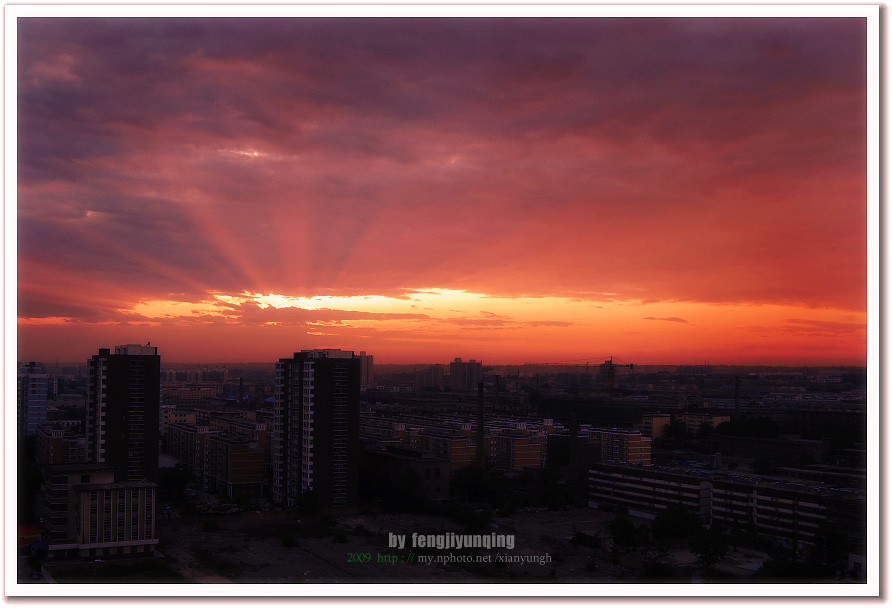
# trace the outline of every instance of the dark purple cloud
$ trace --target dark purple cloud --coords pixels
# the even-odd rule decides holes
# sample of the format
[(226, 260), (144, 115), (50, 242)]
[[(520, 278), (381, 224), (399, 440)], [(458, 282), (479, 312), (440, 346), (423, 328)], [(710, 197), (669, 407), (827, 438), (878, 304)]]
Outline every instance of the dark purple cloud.
[[(862, 308), (865, 300), (866, 28), (860, 19), (283, 19), (19, 19), (18, 106), (19, 250), (23, 309), (49, 310), (30, 285), (45, 268), (105, 285), (123, 301), (183, 293), (197, 300), (203, 292), (400, 294), (413, 287), (448, 287), (498, 295), (566, 295), (608, 292), (620, 299), (795, 303)], [(73, 316), (89, 294), (65, 291)]]

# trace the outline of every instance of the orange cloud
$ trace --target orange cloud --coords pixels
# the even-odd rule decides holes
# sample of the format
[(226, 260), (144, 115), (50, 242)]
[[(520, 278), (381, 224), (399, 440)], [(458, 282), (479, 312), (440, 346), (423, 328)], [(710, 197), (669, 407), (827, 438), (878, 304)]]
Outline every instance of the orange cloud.
[(18, 22), (18, 308), (21, 356), (34, 359), (83, 338), (93, 351), (113, 326), (156, 330), (182, 361), (244, 348), (264, 359), (326, 340), (395, 360), (422, 355), (425, 343), (441, 360), (474, 349), (480, 358), (509, 361), (625, 353), (640, 361), (742, 357), (754, 361), (864, 361), (867, 306), (867, 69), (864, 19), (145, 19), (30, 19)]

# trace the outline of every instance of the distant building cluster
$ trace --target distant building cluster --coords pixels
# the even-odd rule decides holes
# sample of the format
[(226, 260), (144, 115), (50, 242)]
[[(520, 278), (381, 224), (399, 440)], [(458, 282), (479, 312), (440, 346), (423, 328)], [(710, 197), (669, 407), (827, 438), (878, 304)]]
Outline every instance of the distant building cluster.
[[(651, 440), (636, 430), (601, 429), (583, 425), (575, 430), (549, 419), (534, 421), (522, 421), (510, 418), (488, 417), (484, 424), (485, 454), (485, 466), (488, 471), (513, 472), (544, 468), (550, 448), (567, 452), (573, 447), (580, 462), (587, 464), (595, 462), (614, 462), (651, 464)], [(361, 431), (366, 448), (384, 450), (392, 448), (411, 449), (433, 454), (447, 461), (452, 472), (476, 463), (476, 425), (459, 416), (429, 416), (375, 413), (362, 415)]]
[(471, 391), (476, 390), (478, 385), (483, 379), (483, 363), (475, 360), (464, 361), (460, 358), (456, 358), (447, 365), (437, 364), (429, 366), (415, 373), (414, 383), (417, 390), (426, 389), (442, 389), (447, 388), (453, 391)]
[[(812, 379), (793, 374), (770, 376), (766, 402), (741, 393), (741, 378), (715, 386), (712, 366), (688, 366), (633, 375), (633, 366), (608, 361), (581, 369), (487, 368), (475, 359), (418, 367), (392, 375), (377, 373), (372, 354), (336, 349), (301, 350), (268, 364), (268, 370), (197, 367), (163, 370), (156, 346), (131, 344), (99, 350), (78, 374), (51, 374), (36, 362), (18, 365), (18, 436), (31, 442), (42, 473), (41, 501), (42, 538), (52, 559), (90, 560), (152, 555), (156, 548), (160, 467), (176, 467), (195, 487), (231, 502), (247, 501), (265, 508), (296, 509), (311, 504), (330, 511), (386, 499), (387, 488), (412, 488), (412, 500), (439, 501), (453, 498), (453, 482), (463, 469), (532, 483), (546, 470), (568, 485), (579, 484), (591, 508), (619, 508), (650, 520), (678, 504), (710, 523), (753, 526), (759, 532), (793, 544), (817, 542), (819, 531), (829, 526), (842, 533), (848, 551), (863, 561), (866, 539), (864, 493), (865, 452), (858, 442), (842, 444), (839, 437), (858, 437), (865, 420), (856, 382), (847, 374)], [(694, 465), (684, 448), (693, 444), (706, 460)], [(803, 389), (817, 383), (839, 387), (836, 394)], [(765, 424), (783, 432), (763, 433)], [(82, 393), (61, 393), (61, 385)]]
[(210, 368), (205, 367), (198, 369), (162, 370), (162, 379), (166, 385), (172, 385), (178, 383), (218, 385), (227, 383), (229, 379), (229, 371), (225, 368)]
[(267, 423), (224, 413), (211, 413), (207, 421), (197, 424), (196, 412), (174, 412), (174, 421), (165, 426), (166, 454), (179, 462), (190, 476), (210, 492), (217, 492), (229, 498), (261, 497), (269, 468), (269, 435)]

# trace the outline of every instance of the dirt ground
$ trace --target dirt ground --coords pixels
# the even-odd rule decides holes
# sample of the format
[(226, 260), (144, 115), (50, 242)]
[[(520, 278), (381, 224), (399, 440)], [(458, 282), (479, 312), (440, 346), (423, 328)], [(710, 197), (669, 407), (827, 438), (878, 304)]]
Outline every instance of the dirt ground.
[[(638, 548), (619, 554), (611, 552), (608, 530), (614, 515), (593, 509), (576, 508), (559, 511), (523, 509), (508, 518), (492, 517), (487, 530), (478, 536), (504, 540), (504, 546), (490, 549), (426, 548), (411, 537), (466, 535), (464, 527), (447, 518), (420, 515), (346, 514), (302, 521), (293, 513), (280, 511), (182, 515), (166, 508), (158, 521), (160, 554), (148, 569), (120, 570), (119, 564), (88, 564), (86, 570), (58, 571), (64, 582), (113, 582), (130, 583), (331, 585), (333, 595), (337, 585), (373, 584), (628, 584), (705, 583), (698, 573), (696, 557), (684, 545), (675, 547), (661, 560), (664, 565), (662, 580), (641, 579), (643, 552)], [(733, 549), (716, 569), (725, 582), (746, 582), (768, 556), (754, 551)], [(577, 535), (583, 542), (570, 542)]]
[[(438, 550), (411, 546), (412, 535), (463, 533), (461, 526), (445, 518), (416, 515), (345, 515), (338, 518), (336, 526), (320, 528), (298, 520), (294, 514), (278, 512), (214, 516), (212, 525), (206, 515), (167, 518), (159, 521), (161, 551), (186, 579), (198, 583), (312, 583), (317, 584), (426, 583), (633, 583), (631, 575), (636, 559), (635, 554), (619, 561), (606, 550), (575, 545), (569, 541), (578, 531), (591, 537), (607, 537), (607, 524), (614, 515), (590, 509), (558, 511), (523, 509), (509, 519), (493, 517), (489, 532), (513, 537), (515, 547), (484, 550)], [(670, 558), (680, 575), (678, 582), (690, 582), (695, 557), (684, 551)], [(469, 554), (489, 556), (489, 563), (457, 562)], [(406, 535), (404, 548), (388, 546), (392, 535)], [(441, 556), (441, 561), (455, 560), (451, 563), (427, 563), (427, 556)]]

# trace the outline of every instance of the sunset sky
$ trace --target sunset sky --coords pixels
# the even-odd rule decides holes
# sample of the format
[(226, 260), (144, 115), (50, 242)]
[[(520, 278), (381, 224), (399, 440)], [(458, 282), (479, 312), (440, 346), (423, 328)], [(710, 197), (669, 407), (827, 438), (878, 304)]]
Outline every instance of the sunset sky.
[(152, 341), (167, 362), (274, 361), (304, 348), (331, 347), (373, 353), (376, 363), (446, 362), (457, 356), (497, 363), (596, 361), (612, 356), (635, 364), (688, 363), (811, 365), (868, 362), (868, 97), (867, 26), (864, 18), (159, 18), (39, 18), (19, 18), (17, 28), (17, 344), (19, 360), (84, 361), (101, 348)]

